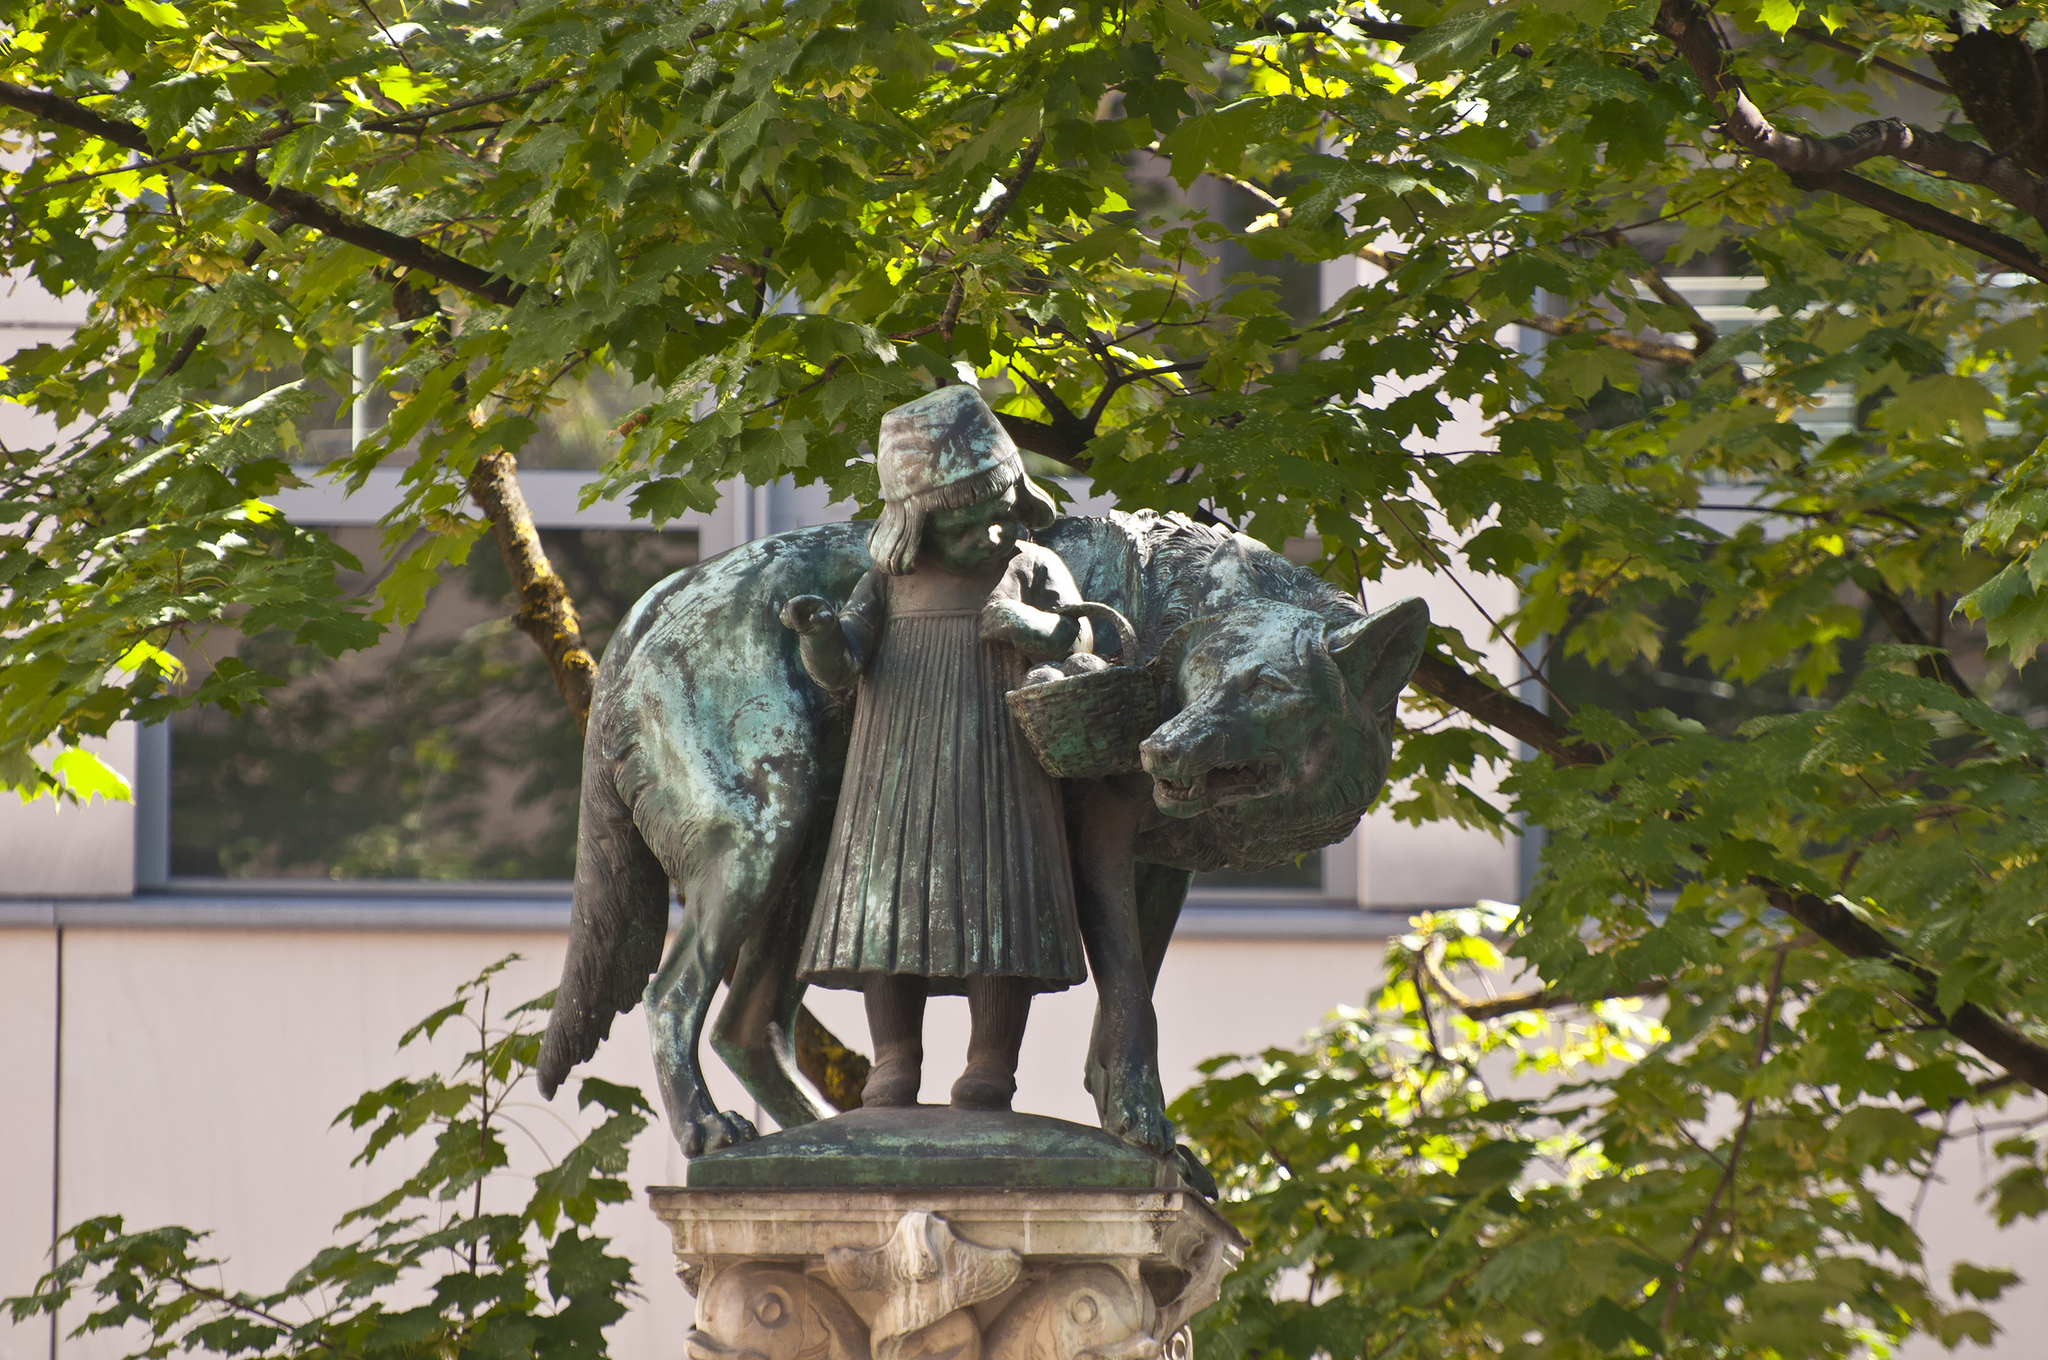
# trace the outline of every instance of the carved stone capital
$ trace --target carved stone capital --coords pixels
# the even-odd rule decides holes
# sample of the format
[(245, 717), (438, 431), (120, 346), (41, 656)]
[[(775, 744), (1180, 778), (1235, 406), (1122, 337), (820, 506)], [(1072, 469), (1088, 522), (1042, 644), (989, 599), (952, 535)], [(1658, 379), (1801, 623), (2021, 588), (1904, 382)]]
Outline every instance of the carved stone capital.
[(698, 1322), (687, 1337), (690, 1360), (695, 1360), (911, 1360), (1192, 1360), (1187, 1321), (1217, 1297), (1223, 1276), (1242, 1258), (1243, 1240), (1196, 1196), (1180, 1191), (1110, 1190), (1060, 1191), (829, 1189), (654, 1191), (651, 1202), (675, 1235), (679, 1272), (698, 1296)]

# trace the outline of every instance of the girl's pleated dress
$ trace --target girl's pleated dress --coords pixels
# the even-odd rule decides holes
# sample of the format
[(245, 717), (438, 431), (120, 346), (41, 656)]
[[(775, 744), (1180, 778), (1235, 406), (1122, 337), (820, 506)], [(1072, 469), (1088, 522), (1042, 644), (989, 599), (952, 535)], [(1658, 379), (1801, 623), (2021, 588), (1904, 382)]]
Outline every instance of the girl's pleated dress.
[[(1031, 978), (1041, 991), (1061, 990), (1086, 979), (1059, 787), (1037, 762), (1002, 698), (1021, 682), (1030, 662), (1014, 648), (980, 639), (980, 609), (938, 610), (895, 607), (907, 578), (876, 573), (880, 642), (861, 684), (827, 862), (805, 946), (800, 974), (816, 985), (859, 990), (872, 974), (910, 974), (929, 978), (933, 994), (960, 994), (969, 975)], [(1003, 581), (1013, 589), (1036, 576), (1032, 554), (1052, 555), (1027, 543)]]

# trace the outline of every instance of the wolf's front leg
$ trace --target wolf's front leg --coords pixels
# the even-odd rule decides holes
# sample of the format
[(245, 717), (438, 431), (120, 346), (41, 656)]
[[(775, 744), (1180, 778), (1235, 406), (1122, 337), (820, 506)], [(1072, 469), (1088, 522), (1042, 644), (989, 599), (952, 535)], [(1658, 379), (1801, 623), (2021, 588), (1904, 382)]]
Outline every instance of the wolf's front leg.
[(1174, 1155), (1173, 1128), (1166, 1118), (1157, 1060), (1157, 1028), (1137, 909), (1134, 846), (1138, 810), (1111, 780), (1085, 785), (1076, 841), (1076, 893), (1084, 942), (1097, 985), (1098, 1008), (1087, 1066), (1088, 1080), (1104, 1130), (1162, 1156)]

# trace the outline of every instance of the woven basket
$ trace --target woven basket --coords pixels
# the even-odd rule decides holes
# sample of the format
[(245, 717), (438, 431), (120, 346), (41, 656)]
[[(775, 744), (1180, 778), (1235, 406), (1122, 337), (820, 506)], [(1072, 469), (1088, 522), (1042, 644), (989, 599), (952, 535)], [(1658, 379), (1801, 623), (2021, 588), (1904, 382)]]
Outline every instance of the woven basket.
[(1106, 604), (1086, 603), (1057, 609), (1062, 616), (1105, 619), (1116, 628), (1121, 644), (1120, 665), (1009, 691), (1004, 697), (1044, 769), (1056, 778), (1090, 778), (1140, 769), (1139, 745), (1158, 725), (1158, 686), (1149, 669), (1139, 664), (1136, 631), (1120, 613)]

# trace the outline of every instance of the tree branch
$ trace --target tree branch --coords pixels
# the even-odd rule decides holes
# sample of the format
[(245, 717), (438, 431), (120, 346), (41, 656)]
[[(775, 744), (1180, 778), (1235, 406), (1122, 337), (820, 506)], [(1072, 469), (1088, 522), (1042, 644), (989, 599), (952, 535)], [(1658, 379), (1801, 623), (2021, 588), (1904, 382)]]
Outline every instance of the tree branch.
[(1603, 1000), (1659, 995), (1669, 989), (1669, 982), (1659, 980), (1590, 998), (1583, 998), (1555, 989), (1542, 989), (1510, 994), (1494, 998), (1476, 998), (1460, 990), (1442, 969), (1437, 949), (1424, 950), (1421, 961), (1428, 980), (1447, 1001), (1470, 1019), (1482, 1021), (1533, 1010), (1588, 1007)]
[(1941, 133), (1915, 128), (1896, 118), (1866, 121), (1839, 136), (1824, 138), (1784, 132), (1775, 127), (1740, 90), (1735, 90), (1724, 128), (1730, 137), (1793, 175), (1823, 175), (1848, 169), (1874, 157), (1888, 156), (1956, 181), (1986, 187), (2011, 204), (2039, 219), (2048, 217), (2048, 184), (2009, 158), (1996, 155), (1985, 148)]
[[(510, 308), (524, 291), (520, 285), (450, 255), (426, 243), (393, 233), (342, 211), (304, 191), (271, 184), (255, 167), (240, 164), (222, 169), (190, 169), (191, 174), (295, 219), (299, 224), (423, 274), (494, 305)], [(107, 117), (72, 100), (0, 80), (0, 106), (13, 107), (41, 120), (77, 130), (153, 159), (158, 154), (140, 127)]]
[(1707, 352), (1720, 339), (1717, 329), (1702, 316), (1692, 302), (1674, 288), (1656, 268), (1646, 267), (1638, 271), (1638, 275), (1653, 294), (1662, 302), (1685, 313), (1689, 317), (1688, 328), (1695, 341), (1693, 353), (1696, 357)]
[[(269, 150), (298, 130), (313, 124), (288, 117), (255, 142), (190, 150), (75, 175), (37, 185), (32, 192), (37, 193), (110, 175), (130, 173), (171, 165), (183, 166), (195, 159)], [(353, 125), (361, 131), (388, 131), (453, 112), (543, 90), (559, 82), (551, 80), (518, 89), (498, 91), (415, 112), (361, 120)], [(463, 131), (504, 126), (502, 122), (479, 122), (436, 131), (430, 135), (444, 136)]]
[(1093, 417), (1099, 410), (1086, 417), (1076, 414), (1050, 386), (1035, 377), (1014, 368), (1013, 373), (1027, 384), (1051, 417), (1049, 424), (1043, 426), (1071, 455), (1046, 454), (1070, 465), (1088, 461), (1080, 455), (1095, 434), (1097, 426)]
[(1697, 358), (1698, 351), (1665, 341), (1651, 340), (1613, 331), (1588, 332), (1585, 323), (1561, 320), (1537, 314), (1518, 320), (1517, 324), (1555, 337), (1588, 334), (1597, 342), (1634, 356), (1677, 367), (1690, 366)]
[(1083, 473), (1089, 472), (1092, 462), (1085, 454), (1087, 438), (1077, 438), (1075, 432), (1058, 426), (1005, 413), (998, 413), (998, 420), (1020, 448), (1045, 456)]
[[(996, 200), (990, 206), (969, 236), (970, 242), (976, 244), (983, 242), (997, 230), (1034, 168), (1044, 143), (1044, 134), (1040, 133), (1029, 142), (1019, 157), (1017, 168)], [(936, 330), (949, 343), (964, 301), (966, 266), (955, 268), (952, 284)]]
[(1759, 878), (1752, 881), (1764, 889), (1770, 902), (1848, 956), (1883, 961), (1912, 981), (1898, 993), (1933, 1025), (1944, 1029), (2040, 1092), (2048, 1095), (2048, 1046), (2025, 1035), (2007, 1021), (1966, 1000), (1949, 1015), (1938, 1004), (1939, 973), (1900, 952), (1882, 932), (1853, 913), (1846, 904)]
[[(1403, 44), (1425, 30), (1425, 26), (1371, 19), (1345, 14), (1342, 21), (1368, 38)], [(1321, 20), (1289, 17), (1268, 11), (1253, 24), (1254, 31), (1286, 35), (1327, 35), (1333, 31), (1331, 25)]]
[(2048, 226), (2048, 183), (2010, 158), (1998, 155), (1986, 148), (1940, 132), (1924, 130), (1890, 119), (1896, 149), (1888, 152), (1896, 158), (1952, 180), (1982, 186)]
[(513, 620), (541, 650), (560, 694), (571, 709), (580, 733), (587, 727), (598, 663), (583, 642), (578, 613), (563, 581), (547, 557), (517, 479), (515, 458), (503, 449), (494, 449), (480, 456), (467, 481), (470, 495), (489, 520), (492, 537), (521, 601)]
[[(1918, 647), (1933, 647), (1933, 643), (1907, 610), (1899, 597), (1880, 583), (1861, 587), (1887, 628), (1899, 642)], [(1944, 684), (1966, 698), (1975, 698), (1973, 690), (1955, 669), (1951, 658), (1945, 652), (1918, 658), (1914, 666), (1921, 677)]]
[(1845, 171), (1819, 175), (1794, 175), (1793, 184), (1803, 189), (1829, 191), (1935, 235), (1945, 238), (2037, 279), (2048, 281), (2048, 263), (2017, 239)]
[[(205, 325), (194, 325), (189, 330), (158, 378), (158, 382), (170, 378), (182, 370), (194, 355), (207, 334)], [(259, 239), (246, 250), (242, 257), (243, 269), (251, 268), (261, 256), (266, 248), (265, 242)], [(269, 224), (272, 234), (280, 235), (294, 224), (289, 214), (280, 214)]]
[[(1682, 1278), (1699, 1251), (1721, 1222), (1723, 1201), (1732, 1191), (1741, 1155), (1754, 1120), (1756, 1101), (1753, 1095), (1744, 1101), (1742, 1118), (1730, 1144), (1728, 1155), (1719, 1178), (1694, 1233), (1674, 1266), (1674, 1288), (1663, 1310), (1659, 1329), (1669, 1331), (1683, 1283)], [(1787, 958), (1793, 943), (1787, 941), (1778, 945), (1765, 1001), (1759, 1016), (1758, 1035), (1750, 1067), (1752, 1074), (1761, 1068), (1769, 1048), (1770, 1031), (1774, 1021)]]
[(1866, 122), (1839, 137), (1823, 138), (1780, 132), (1748, 98), (1728, 73), (1724, 51), (1706, 11), (1693, 0), (1662, 0), (1656, 27), (1671, 40), (1707, 94), (1724, 108), (1724, 131), (1732, 143), (1784, 169), (1800, 189), (1830, 191), (1934, 235), (1948, 239), (2028, 275), (2048, 282), (2048, 262), (2015, 238), (1849, 173), (1850, 166), (1883, 154), (1987, 189), (2048, 225), (2048, 185), (2015, 162), (1941, 134), (1918, 131), (1895, 119)]
[[(492, 538), (520, 602), (513, 621), (539, 648), (581, 734), (587, 727), (598, 664), (581, 637), (579, 614), (562, 578), (549, 561), (517, 478), (516, 459), (499, 447), (482, 453), (466, 479), (467, 490), (488, 521)], [(394, 308), (408, 322), (430, 317), (435, 319), (445, 362), (456, 363), (445, 312), (431, 291), (402, 281), (393, 286)], [(467, 407), (467, 380), (458, 374), (455, 385)]]
[(986, 212), (971, 234), (971, 239), (976, 245), (988, 239), (999, 227), (1034, 169), (1043, 147), (1044, 134), (1040, 133), (1031, 140), (1019, 156), (1017, 167), (1002, 192)]
[[(1883, 934), (1853, 914), (1846, 905), (1795, 890), (1769, 879), (1756, 877), (1750, 881), (1763, 890), (1771, 903), (1848, 957), (1883, 960), (1915, 982), (1915, 989), (1900, 993), (1929, 1020), (2044, 1094), (2048, 1094), (2048, 1044), (2031, 1038), (1974, 1003), (1965, 1002), (1950, 1016), (1937, 1005), (1939, 974), (1898, 951)], [(1425, 654), (1412, 679), (1417, 688), (1532, 746), (1567, 768), (1600, 764), (1605, 758), (1599, 747), (1580, 739), (1547, 715), (1435, 654)]]
[(1596, 745), (1580, 739), (1541, 711), (1488, 681), (1475, 677), (1454, 662), (1433, 653), (1424, 653), (1411, 681), (1417, 688), (1491, 726), (1521, 740), (1567, 767), (1597, 766), (1607, 759), (1606, 752)]
[(537, 82), (527, 86), (481, 94), (423, 110), (363, 120), (357, 125), (367, 130), (384, 130), (462, 110), (541, 92), (559, 83), (555, 78)]
[[(1870, 65), (1942, 95), (1951, 94), (1950, 87), (1941, 81), (1881, 57), (1870, 57)], [(1789, 32), (1807, 41), (1863, 59), (1865, 50), (1832, 36), (1822, 29), (1800, 26), (1795, 26)]]

